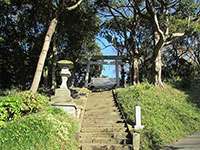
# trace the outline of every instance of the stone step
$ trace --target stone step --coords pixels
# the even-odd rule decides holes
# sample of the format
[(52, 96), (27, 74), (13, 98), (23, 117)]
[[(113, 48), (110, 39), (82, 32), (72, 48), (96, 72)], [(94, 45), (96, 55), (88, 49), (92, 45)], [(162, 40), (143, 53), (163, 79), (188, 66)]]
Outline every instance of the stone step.
[(117, 115), (109, 115), (107, 116), (101, 115), (102, 116), (98, 115), (96, 116), (92, 115), (86, 115), (85, 117), (84, 115), (84, 120), (89, 121), (97, 121), (102, 120), (107, 121), (111, 120), (116, 121), (120, 120), (118, 121), (122, 120), (121, 117), (122, 116)]
[(91, 114), (93, 113), (85, 113), (84, 118), (94, 118), (95, 120), (95, 118), (99, 119), (100, 117), (100, 119), (107, 118), (111, 118), (115, 117), (122, 118), (120, 117), (122, 116), (117, 113), (113, 112), (114, 113), (108, 113), (102, 114), (98, 113), (100, 114), (96, 113)]
[(83, 143), (80, 148), (80, 150), (130, 150), (134, 149), (132, 147), (132, 145), (128, 144), (124, 145), (116, 144), (98, 144), (92, 143), (94, 144), (89, 144)]
[(124, 132), (83, 132), (79, 134), (79, 137), (82, 138), (88, 137), (88, 138), (92, 137), (105, 138), (121, 138), (129, 136), (128, 135), (128, 133)]
[(106, 105), (102, 105), (88, 106), (87, 104), (86, 110), (90, 110), (99, 109), (107, 109), (105, 108), (109, 109), (108, 108), (112, 109), (110, 108), (117, 109), (117, 106), (116, 108), (115, 104), (110, 105), (108, 104), (104, 104)]
[(90, 113), (95, 112), (99, 112), (97, 113), (106, 112), (118, 112), (120, 111), (116, 108), (106, 108), (102, 109), (96, 108), (97, 109), (93, 108), (91, 109), (86, 109), (85, 112), (92, 112)]
[(106, 117), (104, 116), (115, 115), (120, 116), (120, 112), (119, 111), (115, 111), (111, 110), (113, 111), (107, 110), (103, 111), (99, 110), (97, 111), (85, 111), (86, 116), (87, 115), (98, 116), (102, 116)]
[(104, 116), (104, 117), (108, 116), (109, 118), (109, 115), (115, 115), (120, 116), (120, 112), (116, 111), (112, 111), (106, 110), (108, 111), (85, 111), (86, 116), (91, 115), (95, 117), (96, 116)]
[(122, 131), (126, 132), (127, 129), (124, 127), (99, 127), (101, 128), (95, 127), (82, 127), (81, 132), (124, 132)]
[(114, 101), (110, 101), (106, 102), (104, 101), (103, 103), (99, 103), (102, 101), (100, 100), (101, 101), (98, 100), (97, 102), (87, 103), (87, 108), (94, 108), (92, 107), (100, 108), (108, 106), (112, 107), (116, 106)]
[(81, 127), (81, 131), (79, 137), (80, 143), (81, 141), (81, 145), (80, 149), (85, 150), (132, 150), (132, 145), (128, 145), (133, 142), (131, 137), (130, 137), (126, 127), (124, 121), (121, 117), (121, 115), (119, 109), (117, 108), (115, 103), (112, 97), (112, 93), (109, 91), (110, 92), (92, 93), (90, 94), (88, 98), (86, 109), (84, 115), (83, 121)]
[(92, 113), (96, 112), (100, 113), (103, 112), (101, 113), (106, 112), (121, 112), (119, 110), (115, 108), (110, 108), (100, 109), (96, 108), (98, 109), (92, 109), (94, 108), (90, 109), (86, 109), (85, 112)]
[(103, 123), (95, 123), (97, 124), (93, 123), (92, 124), (90, 123), (83, 123), (82, 126), (82, 128), (93, 127), (97, 128), (106, 127), (111, 127), (109, 128), (118, 127), (124, 127), (126, 126), (122, 123), (119, 124), (115, 123), (105, 123), (107, 124)]
[(122, 138), (104, 138), (94, 137), (88, 138), (90, 137), (84, 137), (86, 138), (81, 138), (80, 141), (80, 143), (92, 143), (105, 144), (103, 143), (110, 144), (130, 144), (131, 141), (128, 139), (124, 137)]
[(90, 118), (91, 120), (91, 118), (94, 119), (104, 119), (117, 118), (121, 118), (121, 115), (112, 113), (113, 114), (107, 114), (109, 113), (105, 114), (87, 114), (87, 112), (84, 116), (84, 119)]
[(103, 115), (90, 115), (86, 114), (85, 116), (84, 114), (84, 119), (88, 120), (92, 120), (90, 119), (94, 120), (95, 119), (96, 120), (103, 119), (101, 120), (105, 119), (103, 120), (107, 119), (106, 120), (114, 118), (112, 119), (114, 119), (118, 118), (116, 119), (121, 118), (121, 116), (116, 114), (109, 114), (105, 115), (107, 114)]
[(55, 90), (55, 95), (65, 95), (66, 94), (67, 96), (68, 92), (67, 93), (66, 89), (59, 88)]
[[(122, 122), (120, 119), (116, 120), (118, 119), (114, 120), (94, 120), (96, 121), (90, 120), (86, 120), (88, 121), (84, 120), (82, 123), (82, 126), (92, 126), (90, 127), (95, 126), (114, 126), (118, 124)], [(117, 123), (118, 121), (119, 123)]]
[(101, 124), (99, 125), (105, 124), (109, 125), (110, 123), (110, 125), (117, 124), (122, 124), (125, 122), (120, 118), (114, 118), (106, 119), (108, 118), (104, 119), (96, 119), (88, 118), (84, 120), (83, 120), (82, 124), (89, 124), (93, 125), (97, 124), (95, 125)]

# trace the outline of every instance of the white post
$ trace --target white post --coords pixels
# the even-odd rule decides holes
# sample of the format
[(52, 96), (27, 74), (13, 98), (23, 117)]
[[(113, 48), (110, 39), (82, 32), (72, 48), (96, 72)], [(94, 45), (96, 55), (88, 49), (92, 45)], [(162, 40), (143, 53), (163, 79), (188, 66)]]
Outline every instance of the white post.
[(143, 129), (144, 127), (141, 123), (141, 118), (142, 120), (141, 113), (141, 107), (140, 106), (136, 106), (135, 109), (135, 111), (136, 115), (135, 113), (136, 124), (134, 128), (137, 129)]
[(141, 112), (141, 108), (140, 106), (136, 106), (135, 109), (135, 115), (136, 125), (134, 126), (134, 130), (135, 132), (133, 134), (133, 146), (134, 150), (140, 150), (140, 132), (144, 127), (141, 123), (141, 117), (142, 119)]

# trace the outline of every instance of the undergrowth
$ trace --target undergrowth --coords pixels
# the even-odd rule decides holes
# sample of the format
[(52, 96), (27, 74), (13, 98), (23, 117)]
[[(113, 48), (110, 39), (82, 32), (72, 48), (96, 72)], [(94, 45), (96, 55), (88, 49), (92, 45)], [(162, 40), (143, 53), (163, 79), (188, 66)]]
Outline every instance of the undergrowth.
[(4, 125), (5, 122), (15, 120), (20, 118), (24, 116), (29, 114), (38, 112), (48, 106), (48, 99), (47, 97), (37, 93), (35, 94), (34, 94), (29, 91), (25, 91), (21, 92), (12, 92), (7, 95), (3, 96), (0, 96), (0, 127)]
[(77, 139), (76, 141), (75, 135), (78, 129), (77, 123), (64, 112), (62, 111), (63, 110), (50, 108), (51, 109), (44, 110), (41, 112), (33, 114), (23, 117), (20, 119), (10, 122), (9, 122), (5, 124), (7, 125), (0, 129), (0, 149), (5, 150), (62, 150), (74, 150), (78, 149)]

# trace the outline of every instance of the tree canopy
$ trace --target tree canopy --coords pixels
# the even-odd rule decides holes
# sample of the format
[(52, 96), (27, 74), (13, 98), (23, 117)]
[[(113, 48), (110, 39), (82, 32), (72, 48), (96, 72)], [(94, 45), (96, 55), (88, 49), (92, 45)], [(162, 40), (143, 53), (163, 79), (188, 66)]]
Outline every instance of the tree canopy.
[[(48, 30), (52, 20), (56, 17), (57, 21), (57, 25), (50, 41), (47, 56), (45, 60), (41, 81), (41, 85), (49, 88), (52, 86), (55, 75), (58, 70), (56, 62), (61, 59), (68, 59), (74, 63), (73, 74), (74, 85), (79, 86), (83, 86), (86, 67), (82, 62), (90, 58), (94, 55), (101, 55), (101, 49), (96, 42), (96, 37), (104, 38), (117, 50), (117, 54), (127, 57), (129, 61), (128, 63), (130, 68), (127, 74), (127, 82), (135, 84), (145, 80), (163, 86), (162, 81), (165, 80), (178, 78), (185, 79), (197, 77), (199, 73), (200, 60), (199, 41), (200, 21), (199, 17), (200, 13), (200, 2), (196, 0), (175, 0), (171, 1), (167, 0), (112, 0), (108, 1), (102, 0), (96, 0), (92, 1), (86, 0), (82, 1), (74, 0), (44, 0), (40, 1), (26, 0), (0, 0), (0, 31), (1, 81), (0, 88), (9, 88), (13, 86), (25, 89), (30, 88), (44, 41)], [(125, 67), (122, 64), (121, 68)]]
[[(43, 1), (33, 1), (29, 0), (25, 1), (24, 0), (18, 1), (12, 0), (14, 1), (3, 1), (0, 4), (1, 11), (0, 16), (1, 23), (0, 28), (1, 32), (0, 34), (1, 63), (1, 78), (4, 80), (1, 80), (1, 88), (7, 88), (13, 86), (17, 86), (21, 88), (26, 88), (30, 87), (31, 81), (33, 77), (40, 52), (44, 40), (43, 40), (48, 27), (50, 21), (55, 14), (55, 10), (60, 9), (56, 6), (56, 2), (47, 0)], [(88, 1), (84, 1), (78, 9), (70, 11), (64, 10), (59, 17), (58, 28), (56, 29), (56, 33), (53, 38), (57, 51), (57, 59), (67, 58), (77, 64), (82, 59), (87, 57), (87, 55), (91, 55), (94, 53), (100, 53), (100, 49), (95, 42), (95, 36), (99, 29), (99, 21), (92, 3)], [(48, 53), (48, 57), (45, 63), (50, 73), (51, 68), (52, 56), (53, 43), (51, 43), (50, 48), (50, 52)]]

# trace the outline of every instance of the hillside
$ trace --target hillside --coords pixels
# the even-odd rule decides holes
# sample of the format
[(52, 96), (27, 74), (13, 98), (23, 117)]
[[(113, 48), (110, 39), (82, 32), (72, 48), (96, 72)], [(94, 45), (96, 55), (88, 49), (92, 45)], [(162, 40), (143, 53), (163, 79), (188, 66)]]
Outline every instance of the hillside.
[(177, 89), (167, 84), (164, 89), (145, 83), (146, 84), (141, 84), (136, 86), (132, 86), (124, 89), (117, 89), (118, 99), (119, 103), (121, 104), (126, 114), (129, 121), (134, 122), (134, 108), (137, 104), (141, 105), (142, 109), (142, 122), (145, 127), (142, 133), (142, 144), (143, 150), (147, 150), (151, 149), (155, 150), (160, 149), (161, 146), (174, 141), (182, 137), (192, 133), (197, 130), (200, 130), (200, 110), (197, 105), (192, 103), (191, 97), (184, 92)]

